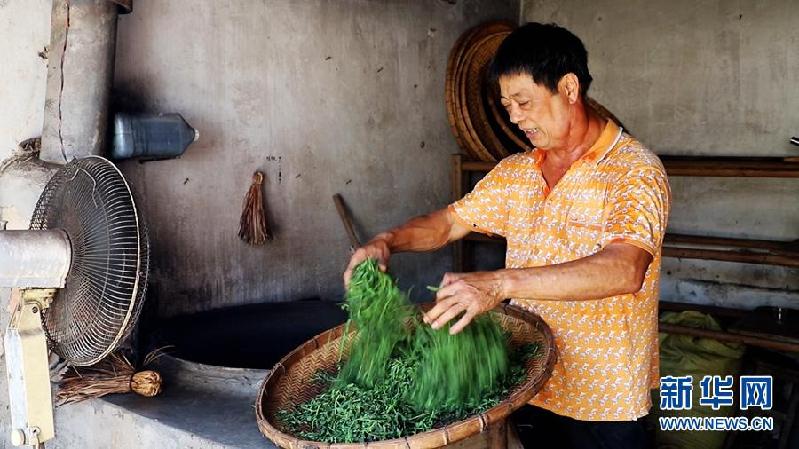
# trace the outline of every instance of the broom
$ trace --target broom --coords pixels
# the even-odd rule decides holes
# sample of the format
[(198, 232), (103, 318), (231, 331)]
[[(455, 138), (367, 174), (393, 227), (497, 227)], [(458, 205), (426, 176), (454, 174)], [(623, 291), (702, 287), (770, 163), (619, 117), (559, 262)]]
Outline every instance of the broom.
[(244, 200), (242, 214), (240, 220), (240, 227), (238, 235), (244, 241), (252, 245), (261, 245), (271, 238), (268, 231), (264, 206), (262, 191), (262, 187), (264, 176), (262, 172), (256, 171), (253, 177), (252, 183)]
[[(91, 398), (98, 398), (109, 394), (134, 392), (146, 397), (156, 396), (161, 390), (161, 377), (159, 373), (151, 370), (137, 371), (125, 356), (118, 353), (114, 353), (92, 366), (79, 368), (70, 366), (60, 379), (56, 399), (56, 406), (79, 402)], [(145, 357), (143, 366), (147, 366), (164, 353), (159, 350), (154, 350)]]

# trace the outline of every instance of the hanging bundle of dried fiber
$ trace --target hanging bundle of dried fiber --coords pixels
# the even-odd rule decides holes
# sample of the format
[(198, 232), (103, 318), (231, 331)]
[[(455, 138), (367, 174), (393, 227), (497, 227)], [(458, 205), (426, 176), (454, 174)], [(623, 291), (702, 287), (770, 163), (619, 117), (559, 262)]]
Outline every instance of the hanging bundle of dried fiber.
[[(84, 367), (69, 367), (60, 380), (55, 402), (58, 406), (116, 393), (126, 393), (133, 391), (145, 397), (154, 397), (161, 391), (161, 377), (158, 372), (150, 370), (137, 371), (124, 355), (114, 353), (92, 366)], [(145, 357), (143, 366), (150, 364), (162, 353), (158, 351), (153, 351)]]
[(262, 187), (264, 176), (262, 172), (258, 171), (253, 175), (252, 183), (244, 200), (242, 213), (240, 221), (239, 237), (246, 242), (252, 245), (263, 245), (270, 237), (267, 224), (264, 204), (262, 192)]

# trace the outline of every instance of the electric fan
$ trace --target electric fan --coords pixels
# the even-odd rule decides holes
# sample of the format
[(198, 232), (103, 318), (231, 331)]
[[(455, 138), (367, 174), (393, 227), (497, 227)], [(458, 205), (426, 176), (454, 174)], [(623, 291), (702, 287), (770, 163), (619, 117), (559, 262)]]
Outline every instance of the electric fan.
[(47, 351), (48, 347), (69, 364), (76, 366), (92, 365), (114, 351), (132, 330), (142, 306), (146, 287), (149, 245), (145, 228), (138, 213), (130, 188), (119, 170), (110, 162), (98, 155), (71, 161), (58, 170), (46, 185), (36, 205), (29, 231), (0, 231), (0, 287), (12, 287), (12, 317), (5, 336), (6, 358), (12, 422), (12, 444), (43, 447), (44, 442), (54, 437), (52, 403)]

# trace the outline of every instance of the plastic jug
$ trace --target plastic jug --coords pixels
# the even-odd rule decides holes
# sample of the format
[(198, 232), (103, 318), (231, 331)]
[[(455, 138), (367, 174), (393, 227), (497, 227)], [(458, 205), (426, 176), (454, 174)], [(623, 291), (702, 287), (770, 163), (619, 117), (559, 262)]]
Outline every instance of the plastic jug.
[(132, 158), (149, 159), (165, 159), (177, 157), (183, 154), (188, 146), (199, 138), (199, 132), (188, 124), (181, 115), (176, 113), (164, 114), (137, 114), (117, 113), (114, 118), (114, 133), (113, 144), (110, 157), (115, 160)]

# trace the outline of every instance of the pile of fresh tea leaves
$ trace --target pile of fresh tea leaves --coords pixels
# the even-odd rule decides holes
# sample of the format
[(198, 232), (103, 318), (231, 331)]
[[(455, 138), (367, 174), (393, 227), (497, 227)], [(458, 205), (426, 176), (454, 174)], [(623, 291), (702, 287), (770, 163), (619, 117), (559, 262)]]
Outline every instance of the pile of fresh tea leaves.
[(392, 277), (379, 271), (373, 259), (356, 266), (347, 294), (344, 306), (350, 317), (347, 326), (355, 326), (358, 331), (352, 339), (348, 357), (341, 365), (337, 375), (320, 371), (314, 380), (324, 386), (323, 392), (312, 400), (280, 412), (278, 417), (287, 431), (303, 439), (333, 443), (372, 441), (408, 436), (435, 428), (483, 412), (508, 396), (512, 388), (525, 380), (524, 365), (529, 358), (537, 356), (538, 348), (535, 344), (511, 349), (508, 334), (488, 315), (481, 315), (457, 335), (449, 335), (448, 328), (434, 330), (422, 322), (420, 312), (399, 289)]

